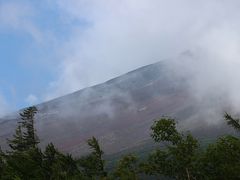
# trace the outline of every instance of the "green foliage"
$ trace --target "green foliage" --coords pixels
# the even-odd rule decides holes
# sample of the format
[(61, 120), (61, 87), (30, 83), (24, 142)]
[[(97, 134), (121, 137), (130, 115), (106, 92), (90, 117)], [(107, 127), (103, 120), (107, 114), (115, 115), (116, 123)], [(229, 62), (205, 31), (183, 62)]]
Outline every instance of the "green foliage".
[(94, 178), (100, 177), (102, 178), (107, 176), (107, 172), (105, 170), (105, 162), (102, 157), (104, 153), (103, 152), (101, 149), (97, 139), (94, 137), (93, 137), (87, 141), (88, 145), (89, 145), (91, 150), (92, 150), (91, 154), (82, 157), (78, 160), (78, 164), (81, 170), (85, 176), (90, 177), (96, 177)]
[[(184, 180), (185, 179), (207, 179), (211, 180), (226, 179), (240, 179), (240, 139), (236, 137), (230, 136), (221, 137), (216, 142), (211, 144), (205, 149), (201, 150), (198, 140), (189, 133), (182, 133), (177, 130), (175, 120), (170, 118), (165, 117), (155, 122), (151, 127), (152, 132), (151, 136), (156, 143), (167, 142), (163, 148), (157, 149), (148, 156), (147, 160), (141, 161), (133, 154), (123, 156), (112, 171), (107, 173), (105, 166), (105, 161), (103, 157), (104, 153), (101, 148), (97, 139), (93, 137), (87, 141), (91, 151), (88, 155), (75, 159), (69, 154), (63, 154), (51, 143), (46, 146), (45, 150), (42, 151), (38, 146), (39, 141), (34, 127), (35, 115), (37, 112), (37, 107), (31, 107), (26, 109), (20, 114), (21, 120), (17, 127), (12, 139), (8, 140), (10, 151), (4, 152), (0, 150), (0, 179), (3, 180), (64, 180), (85, 180), (104, 179), (136, 180), (143, 176), (147, 178), (153, 174), (155, 179), (168, 178)], [(238, 130), (240, 130), (239, 119), (232, 118), (229, 114), (225, 114), (225, 118), (228, 124)]]
[(240, 119), (235, 119), (230, 115), (227, 113), (225, 113), (224, 118), (225, 116), (225, 120), (226, 120), (228, 125), (232, 126), (234, 128), (238, 131), (240, 132)]
[[(176, 124), (174, 120), (169, 118), (164, 118), (155, 122), (151, 128), (153, 132), (152, 135), (153, 139), (157, 142), (166, 141), (170, 143), (163, 149), (159, 149), (157, 150), (149, 156), (148, 161), (142, 164), (142, 169), (145, 173), (149, 174), (153, 174), (164, 175), (176, 179), (240, 179), (240, 142), (239, 138), (231, 136), (227, 136), (219, 138), (217, 142), (209, 145), (206, 150), (200, 152), (198, 141), (189, 133), (185, 135), (178, 132), (176, 128)], [(229, 115), (225, 113), (225, 118), (230, 126), (234, 127), (235, 129), (240, 130), (239, 125), (239, 119), (234, 119)]]
[(9, 146), (13, 151), (24, 151), (30, 148), (35, 148), (39, 142), (38, 138), (35, 132), (34, 123), (34, 119), (35, 115), (37, 112), (37, 108), (33, 106), (26, 109), (21, 113), (20, 112), (21, 120), (17, 128), (16, 127), (15, 135), (13, 135), (13, 139), (12, 140), (8, 140)]
[(34, 119), (36, 112), (37, 114), (37, 109), (35, 106), (25, 109), (21, 114), (20, 112), (21, 120), (19, 123), (23, 126), (21, 127), (26, 129), (25, 130), (23, 133), (23, 137), (27, 147), (36, 147), (36, 146), (39, 142), (39, 140), (35, 132), (34, 123)]
[(54, 169), (54, 167), (53, 169), (55, 163), (57, 163), (58, 159), (58, 153), (53, 144), (52, 143), (48, 144), (45, 150), (43, 157), (43, 166), (45, 173), (45, 178), (48, 179), (52, 179), (51, 175), (52, 177), (53, 175), (52, 176)]
[[(75, 179), (78, 177), (82, 177), (81, 173), (80, 172), (77, 167), (77, 162), (73, 159), (71, 155), (66, 155), (59, 153), (56, 160), (50, 167), (50, 168), (52, 172), (50, 174), (50, 178), (48, 179), (56, 179), (60, 180), (71, 179)], [(48, 175), (49, 177), (49, 172)]]
[(20, 178), (21, 179), (43, 179), (42, 160), (42, 154), (40, 150), (36, 148), (32, 148), (23, 152), (15, 152), (10, 155), (6, 156), (7, 165), (7, 169), (8, 173)]
[(59, 179), (73, 178), (81, 175), (77, 167), (77, 163), (76, 162), (72, 157), (71, 155), (65, 155), (61, 153), (56, 149), (52, 143), (50, 143), (46, 148), (43, 157), (43, 166), (45, 177), (45, 179)]
[(31, 179), (40, 180), (44, 179), (49, 180), (82, 179), (82, 175), (79, 170), (77, 166), (77, 161), (73, 159), (71, 155), (65, 155), (61, 153), (56, 149), (52, 143), (48, 145), (43, 154), (37, 146), (39, 142), (38, 138), (35, 132), (34, 125), (34, 118), (37, 111), (37, 107), (31, 107), (26, 109), (21, 113), (20, 112), (21, 119), (12, 140), (8, 140), (11, 150), (6, 153), (1, 152), (0, 155), (0, 174), (1, 179), (7, 179), (5, 180), (15, 179), (26, 180)]
[(223, 179), (240, 179), (240, 139), (232, 136), (227, 136), (220, 138), (216, 143), (209, 145), (209, 146), (206, 151), (202, 156), (200, 160), (200, 168), (202, 172), (203, 177), (200, 178), (209, 179), (216, 179), (214, 180)]
[(27, 149), (24, 138), (23, 139), (22, 128), (19, 124), (15, 131), (15, 135), (14, 133), (13, 138), (12, 140), (8, 140), (9, 147), (14, 151), (23, 151)]
[(175, 145), (176, 144), (181, 140), (181, 136), (177, 130), (176, 128), (176, 124), (175, 120), (170, 118), (165, 117), (160, 120), (154, 122), (154, 123), (151, 127), (152, 133), (151, 135), (155, 142), (159, 142), (164, 141), (170, 142)]
[(166, 141), (170, 143), (170, 145), (168, 145), (163, 149), (156, 150), (155, 152), (150, 155), (147, 163), (143, 164), (143, 169), (146, 173), (151, 174), (156, 174), (163, 175), (174, 178), (179, 179), (187, 179), (194, 178), (194, 171), (197, 158), (197, 153), (199, 145), (197, 140), (190, 134), (184, 135), (178, 132), (176, 128), (176, 123), (174, 119), (167, 118), (163, 118), (155, 122), (151, 128), (153, 132), (152, 135), (153, 139), (157, 142)]
[(157, 149), (149, 155), (147, 162), (142, 163), (140, 166), (141, 171), (147, 174), (152, 175), (157, 175), (162, 174), (166, 175), (171, 174), (172, 170), (171, 171), (172, 164), (169, 160), (168, 157), (168, 153), (165, 151), (158, 149)]
[(5, 170), (5, 165), (4, 158), (4, 154), (2, 150), (1, 149), (0, 147), (0, 178), (1, 180), (3, 178), (3, 174)]
[(125, 156), (118, 162), (117, 166), (114, 171), (113, 175), (114, 179), (132, 180), (134, 180), (138, 179), (138, 175), (139, 171), (138, 166), (138, 160), (136, 156), (132, 154), (130, 154)]

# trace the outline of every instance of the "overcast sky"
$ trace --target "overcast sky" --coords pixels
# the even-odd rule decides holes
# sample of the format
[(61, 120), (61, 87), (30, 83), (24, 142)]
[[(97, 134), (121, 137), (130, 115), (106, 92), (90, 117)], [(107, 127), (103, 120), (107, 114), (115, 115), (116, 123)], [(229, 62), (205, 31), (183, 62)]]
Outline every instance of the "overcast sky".
[[(222, 84), (222, 79), (233, 82), (228, 85), (235, 88), (234, 94), (238, 93), (239, 81), (232, 81), (233, 77), (238, 78), (239, 65), (240, 49), (240, 0), (203, 0), (199, 1), (189, 0), (35, 0), (0, 0), (0, 115), (8, 111), (12, 111), (33, 104), (41, 102), (105, 81), (141, 66), (165, 59), (177, 58), (179, 54), (187, 50), (191, 51), (205, 63), (197, 64), (202, 69), (184, 66), (186, 72), (189, 68), (199, 74), (194, 85), (195, 89), (201, 89), (201, 93), (205, 93), (207, 89), (201, 88), (205, 81), (202, 77), (211, 76), (211, 72), (215, 67), (218, 71), (205, 85), (215, 88)], [(228, 79), (224, 79), (226, 74)]]

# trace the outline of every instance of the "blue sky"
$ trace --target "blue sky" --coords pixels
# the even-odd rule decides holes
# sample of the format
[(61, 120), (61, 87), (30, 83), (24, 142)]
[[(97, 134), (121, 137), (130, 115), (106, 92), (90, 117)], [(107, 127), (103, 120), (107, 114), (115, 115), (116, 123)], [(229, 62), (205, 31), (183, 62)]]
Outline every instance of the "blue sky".
[[(198, 90), (199, 97), (203, 97), (205, 93), (210, 91), (209, 85), (215, 90), (220, 86), (227, 86), (238, 91), (237, 82), (232, 81), (232, 75), (239, 75), (229, 73), (238, 66), (238, 56), (240, 59), (240, 22), (240, 2), (236, 0), (225, 0), (221, 1), (215, 0), (198, 1), (186, 0), (106, 0), (0, 0), (0, 115), (34, 104), (49, 100), (110, 79), (142, 66), (164, 59), (178, 58), (179, 54), (187, 50), (195, 53), (199, 57), (207, 61), (201, 67), (210, 67), (209, 71), (196, 69), (196, 82), (193, 87)], [(213, 76), (208, 60), (215, 60), (210, 63), (219, 66), (214, 68), (220, 70)], [(205, 84), (209, 86), (203, 86), (207, 76), (213, 79)], [(216, 77), (220, 77), (229, 84), (224, 84)], [(227, 66), (228, 71), (224, 72)]]
[[(62, 18), (56, 5), (54, 5), (46, 1), (41, 1), (23, 0), (19, 1), (9, 0), (1, 0), (0, 3), (1, 14), (0, 23), (0, 58), (1, 62), (0, 69), (0, 93), (8, 105), (13, 107), (15, 109), (25, 107), (32, 103), (37, 103), (42, 100), (37, 97), (44, 95), (50, 82), (57, 78), (54, 68), (58, 66), (56, 59), (59, 58), (56, 52), (56, 47), (55, 43), (60, 43), (68, 40), (72, 27), (77, 26), (85, 27), (84, 22), (78, 21), (65, 22)], [(51, 36), (52, 40), (45, 40)]]
[[(52, 63), (46, 64), (40, 63), (42, 58), (49, 61), (56, 56), (51, 51), (51, 46), (37, 42), (29, 33), (19, 27), (14, 27), (10, 22), (2, 23), (0, 21), (0, 57), (1, 61), (0, 72), (0, 91), (9, 105), (15, 108), (21, 108), (29, 105), (31, 100), (27, 100), (27, 97), (34, 93), (36, 97), (41, 94), (45, 89), (46, 85), (54, 78), (52, 71), (53, 70), (47, 66), (52, 66)], [(34, 2), (45, 2), (43, 1), (21, 1), (22, 4), (13, 4), (18, 1), (0, 1), (0, 6), (24, 6), (29, 3), (36, 11), (37, 9), (38, 16), (28, 17), (28, 14), (22, 16), (25, 18), (30, 18), (39, 29), (50, 29), (56, 36), (60, 36), (59, 32), (61, 31), (67, 31), (58, 19), (56, 9), (47, 9), (40, 3), (31, 3)], [(61, 30), (56, 32), (56, 29)], [(12, 13), (11, 11), (6, 13)]]

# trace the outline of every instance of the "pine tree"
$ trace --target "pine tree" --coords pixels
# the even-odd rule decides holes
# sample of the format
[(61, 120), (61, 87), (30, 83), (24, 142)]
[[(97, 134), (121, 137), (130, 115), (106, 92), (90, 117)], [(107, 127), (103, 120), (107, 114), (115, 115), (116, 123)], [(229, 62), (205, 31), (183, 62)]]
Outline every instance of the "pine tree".
[(37, 112), (37, 108), (34, 106), (33, 106), (26, 109), (21, 113), (20, 112), (21, 120), (20, 122), (19, 122), (24, 129), (25, 127), (25, 131), (23, 133), (23, 138), (28, 148), (32, 148), (36, 147), (36, 146), (39, 142), (39, 140), (35, 132), (34, 123), (34, 119), (35, 115)]
[(97, 170), (99, 171), (101, 177), (102, 175), (103, 177), (106, 176), (106, 173), (104, 169), (104, 163), (105, 163), (102, 157), (104, 153), (101, 149), (97, 139), (94, 137), (92, 137), (92, 138), (88, 140), (88, 144), (93, 151), (92, 154), (96, 159)]
[(13, 139), (9, 140), (8, 138), (8, 143), (10, 148), (14, 151), (18, 151), (19, 152), (27, 150), (30, 148), (35, 148), (36, 146), (39, 142), (38, 138), (35, 132), (34, 125), (34, 119), (35, 115), (37, 112), (37, 108), (33, 106), (26, 109), (21, 113), (20, 112), (21, 120), (18, 125), (13, 136)]
[(92, 151), (89, 155), (81, 157), (78, 161), (78, 164), (81, 171), (86, 177), (89, 177), (95, 179), (95, 178), (100, 179), (98, 178), (103, 178), (107, 177), (107, 173), (105, 170), (105, 162), (103, 159), (103, 152), (101, 149), (97, 139), (94, 137), (93, 137), (87, 141), (88, 144), (92, 150)]
[(36, 107), (29, 107), (23, 111), (20, 115), (22, 120), (19, 122), (12, 139), (7, 141), (11, 150), (4, 156), (7, 166), (6, 174), (7, 178), (5, 179), (14, 179), (18, 178), (23, 179), (42, 179), (43, 175), (42, 164), (42, 155), (41, 150), (36, 146), (39, 142), (37, 137), (35, 133), (34, 124), (34, 117), (37, 111)]
[(5, 155), (2, 150), (0, 146), (0, 179), (4, 178), (2, 177), (5, 169), (5, 165), (4, 158)]
[(51, 142), (46, 148), (44, 153), (43, 162), (44, 173), (45, 179), (60, 179), (58, 180), (65, 179), (83, 179), (81, 174), (77, 166), (76, 160), (74, 160), (70, 154), (65, 155), (57, 150)]
[(226, 122), (227, 120), (227, 124), (231, 126), (235, 129), (240, 132), (240, 119), (236, 119), (232, 117), (232, 116), (227, 113), (225, 113), (224, 117), (225, 117)]
[(10, 148), (14, 151), (23, 151), (27, 149), (26, 144), (25, 144), (22, 132), (22, 129), (20, 125), (18, 125), (18, 128), (17, 126), (14, 136), (13, 134), (13, 139), (11, 140), (7, 139), (9, 140), (7, 140)]
[(57, 161), (57, 159), (58, 151), (57, 151), (52, 143), (51, 143), (49, 144), (48, 144), (45, 150), (43, 160), (44, 160), (43, 165), (45, 172), (45, 178), (47, 179), (51, 179), (53, 172), (53, 166)]

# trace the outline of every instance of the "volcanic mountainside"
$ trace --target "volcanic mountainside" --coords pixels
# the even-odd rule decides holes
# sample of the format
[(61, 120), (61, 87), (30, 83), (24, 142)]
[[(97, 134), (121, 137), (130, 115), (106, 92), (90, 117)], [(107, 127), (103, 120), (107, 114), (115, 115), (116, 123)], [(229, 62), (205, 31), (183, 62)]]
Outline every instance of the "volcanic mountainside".
[[(60, 150), (77, 155), (85, 154), (88, 150), (86, 140), (93, 136), (98, 138), (106, 154), (117, 153), (129, 149), (143, 145), (147, 142), (151, 142), (150, 133), (150, 127), (155, 120), (164, 115), (178, 119), (180, 128), (190, 130), (196, 135), (200, 137), (215, 137), (230, 130), (224, 125), (212, 126), (208, 126), (205, 121), (208, 117), (208, 114), (190, 94), (188, 88), (188, 79), (176, 75), (171, 68), (165, 61), (145, 66), (101, 84), (87, 88), (81, 90), (65, 96), (37, 105), (39, 112), (36, 118), (36, 129), (41, 141), (41, 146), (45, 146), (48, 142), (53, 142)], [(19, 116), (15, 114), (5, 117), (0, 120), (0, 140), (2, 148), (6, 148), (6, 138), (11, 138), (16, 127)]]

